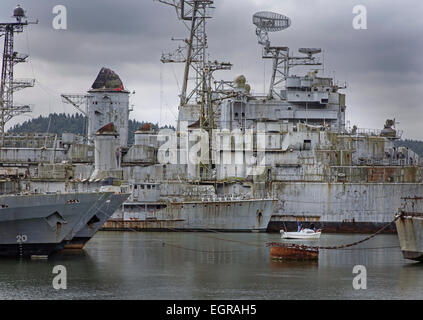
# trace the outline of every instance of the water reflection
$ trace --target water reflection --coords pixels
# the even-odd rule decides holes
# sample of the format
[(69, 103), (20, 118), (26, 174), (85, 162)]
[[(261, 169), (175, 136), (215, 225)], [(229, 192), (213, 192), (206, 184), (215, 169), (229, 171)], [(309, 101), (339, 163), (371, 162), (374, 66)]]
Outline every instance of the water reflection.
[[(281, 241), (279, 234), (262, 234), (168, 233), (100, 232), (92, 239), (84, 251), (67, 251), (56, 255), (47, 260), (0, 260), (0, 299), (196, 299), (375, 299), (399, 298), (422, 299), (423, 264), (410, 263), (403, 259), (399, 249), (397, 237), (393, 235), (382, 235), (349, 250), (320, 250), (319, 261), (287, 262), (271, 260), (266, 242)], [(52, 286), (52, 268), (58, 264), (66, 266), (68, 275), (68, 290), (55, 291)], [(353, 267), (359, 264), (366, 266), (368, 277), (368, 289), (356, 291), (352, 288)], [(323, 235), (316, 244), (328, 246), (356, 241), (364, 237), (359, 235)]]

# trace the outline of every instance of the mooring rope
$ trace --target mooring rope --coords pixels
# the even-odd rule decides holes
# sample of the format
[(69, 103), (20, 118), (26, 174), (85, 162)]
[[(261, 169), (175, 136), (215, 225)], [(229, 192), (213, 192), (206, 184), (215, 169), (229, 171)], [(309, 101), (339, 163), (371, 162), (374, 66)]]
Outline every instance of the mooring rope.
[[(161, 246), (166, 246), (173, 247), (185, 250), (206, 253), (228, 253), (243, 252), (240, 250), (205, 250), (185, 247), (169, 243), (170, 242), (165, 242), (161, 240), (152, 240), (159, 242), (163, 245)], [(238, 243), (251, 246), (262, 247), (264, 243), (256, 243), (243, 241), (239, 240), (220, 238), (218, 237), (208, 236), (204, 234), (196, 233), (197, 236), (219, 240)], [(218, 233), (223, 233), (214, 230), (203, 228), (198, 230), (211, 232)], [(126, 229), (137, 233), (141, 233), (142, 231), (134, 229), (135, 228), (123, 227)], [(162, 228), (167, 229), (171, 231), (178, 232), (183, 232), (185, 231), (167, 227)], [(124, 221), (115, 220), (117, 222), (123, 225)]]
[(342, 250), (347, 250), (345, 251), (354, 250), (370, 250), (387, 249), (400, 248), (400, 246), (398, 245), (395, 245), (391, 246), (375, 247), (356, 248), (351, 248), (339, 249)]
[[(221, 238), (220, 237), (208, 236), (204, 234), (201, 234), (201, 235), (197, 233), (197, 235), (202, 236), (206, 238), (214, 239), (219, 240), (230, 242), (240, 243), (246, 245), (261, 247), (264, 244), (262, 243), (249, 242), (238, 240)], [(223, 232), (217, 232), (219, 231), (203, 228), (199, 229), (198, 230), (216, 233), (221, 234), (223, 234)], [(168, 229), (172, 231), (182, 232), (184, 232), (180, 230), (167, 227), (166, 229)]]
[[(266, 243), (266, 246), (287, 246), (296, 248), (302, 250), (320, 250), (318, 249), (327, 250), (343, 249), (346, 250), (372, 250), (392, 248), (398, 248), (399, 246), (374, 247), (368, 248), (363, 248), (345, 249), (354, 246), (367, 241), (373, 238), (388, 228), (392, 224), (402, 216), (400, 215), (396, 215), (394, 220), (384, 226), (378, 230), (374, 233), (363, 239), (347, 244), (340, 245), (336, 246), (315, 246), (303, 245), (288, 243), (270, 242)], [(181, 249), (191, 251), (207, 253), (233, 253), (238, 251), (233, 251), (205, 250), (185, 247), (173, 244), (159, 240), (154, 240), (162, 243), (162, 246), (167, 246)], [(238, 243), (251, 246), (261, 247), (263, 244), (261, 243), (241, 241), (241, 240), (228, 239), (217, 237), (196, 233), (196, 235), (208, 238), (224, 241)], [(212, 232), (215, 233), (223, 233), (210, 229), (202, 228), (197, 230)], [(167, 227), (162, 228), (167, 229), (174, 232), (185, 232), (174, 228)], [(142, 231), (127, 227), (125, 229), (135, 232), (142, 232)], [(124, 224), (124, 221), (115, 220), (119, 223)], [(101, 209), (98, 210), (102, 211)]]
[[(335, 246), (310, 246), (306, 245), (288, 244), (278, 243), (272, 242), (267, 244), (267, 246), (287, 246), (296, 248), (302, 250), (320, 250), (318, 249), (329, 250), (342, 249), (358, 245), (359, 244), (367, 241), (373, 238), (380, 233), (386, 229), (403, 215), (400, 214), (395, 216), (395, 219), (381, 228), (374, 233), (367, 237), (358, 241), (352, 242), (352, 243)], [(365, 248), (357, 248), (360, 249), (367, 249)]]

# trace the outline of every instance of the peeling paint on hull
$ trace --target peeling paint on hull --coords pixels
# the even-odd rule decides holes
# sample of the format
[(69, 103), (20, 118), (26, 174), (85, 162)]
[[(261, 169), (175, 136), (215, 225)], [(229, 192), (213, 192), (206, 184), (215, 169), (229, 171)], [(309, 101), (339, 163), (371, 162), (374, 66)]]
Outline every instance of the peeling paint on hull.
[(404, 258), (413, 260), (418, 261), (423, 261), (423, 215), (421, 216), (404, 216), (397, 220), (396, 224), (398, 232), (398, 236), (401, 248)]
[(216, 202), (211, 201), (172, 203), (168, 204), (165, 208), (156, 210), (152, 212), (143, 213), (137, 212), (136, 217), (133, 212), (130, 217), (125, 215), (120, 219), (109, 219), (101, 230), (126, 230), (149, 231), (234, 231), (242, 232), (249, 231), (266, 231), (268, 226), (273, 208), (274, 200), (239, 200)]
[[(326, 232), (365, 233), (373, 233), (392, 221), (395, 213), (401, 206), (403, 197), (423, 197), (423, 183), (333, 183), (311, 182), (288, 182), (275, 184), (273, 191), (275, 195), (279, 200), (268, 227), (268, 232), (277, 232), (286, 226), (289, 231), (297, 229), (297, 221), (301, 221), (305, 226), (312, 222), (317, 228), (321, 228)], [(395, 233), (396, 229), (394, 223), (384, 231), (388, 233)]]

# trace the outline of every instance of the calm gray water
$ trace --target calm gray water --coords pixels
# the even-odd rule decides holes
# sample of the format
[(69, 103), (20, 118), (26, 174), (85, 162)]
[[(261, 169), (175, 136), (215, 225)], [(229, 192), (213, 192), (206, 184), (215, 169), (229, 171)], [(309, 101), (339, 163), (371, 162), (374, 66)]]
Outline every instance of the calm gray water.
[[(157, 233), (119, 232), (99, 232), (89, 243), (83, 252), (60, 254), (46, 260), (0, 260), (0, 299), (406, 299), (423, 299), (423, 264), (417, 264), (403, 259), (399, 248), (362, 250), (320, 251), (319, 262), (274, 262), (269, 259), (269, 249), (263, 245), (268, 241), (280, 241), (279, 234), (233, 233)], [(67, 270), (67, 289), (58, 291), (52, 288), (52, 270), (55, 265), (64, 265)], [(354, 290), (352, 284), (353, 277), (352, 268), (359, 264), (367, 267), (367, 290)], [(381, 235), (359, 246), (365, 248), (397, 246), (398, 242), (396, 235)], [(360, 239), (364, 235), (323, 235), (318, 244), (331, 245), (351, 242)]]

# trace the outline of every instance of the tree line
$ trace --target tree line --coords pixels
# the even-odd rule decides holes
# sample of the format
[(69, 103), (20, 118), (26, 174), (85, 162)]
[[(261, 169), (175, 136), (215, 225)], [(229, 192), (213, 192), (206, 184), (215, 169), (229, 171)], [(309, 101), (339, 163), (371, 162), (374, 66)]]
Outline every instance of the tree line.
[[(87, 132), (87, 117), (81, 114), (54, 113), (47, 116), (41, 116), (26, 121), (20, 124), (17, 124), (8, 130), (8, 134), (17, 133), (51, 133), (60, 136), (64, 133), (71, 133), (83, 135)], [(148, 123), (148, 122), (132, 120), (130, 118), (128, 125), (128, 144), (134, 144), (134, 132), (144, 125)], [(158, 130), (159, 128), (158, 123), (152, 124), (153, 130)], [(161, 128), (174, 128), (171, 126), (166, 125), (160, 127)]]

